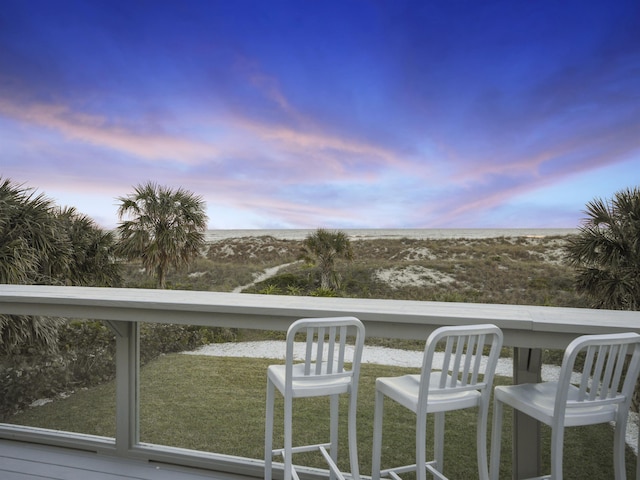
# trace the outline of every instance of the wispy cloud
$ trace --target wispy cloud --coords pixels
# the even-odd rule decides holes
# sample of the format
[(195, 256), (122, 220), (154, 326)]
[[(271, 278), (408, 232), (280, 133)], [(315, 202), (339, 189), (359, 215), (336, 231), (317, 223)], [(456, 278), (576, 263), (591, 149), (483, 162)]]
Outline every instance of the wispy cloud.
[(217, 158), (220, 153), (218, 147), (214, 144), (167, 134), (138, 132), (123, 124), (114, 123), (103, 116), (74, 111), (68, 106), (60, 104), (13, 104), (6, 100), (0, 100), (0, 114), (35, 127), (50, 129), (58, 132), (72, 142), (84, 142), (118, 151), (151, 161), (174, 161), (194, 164)]

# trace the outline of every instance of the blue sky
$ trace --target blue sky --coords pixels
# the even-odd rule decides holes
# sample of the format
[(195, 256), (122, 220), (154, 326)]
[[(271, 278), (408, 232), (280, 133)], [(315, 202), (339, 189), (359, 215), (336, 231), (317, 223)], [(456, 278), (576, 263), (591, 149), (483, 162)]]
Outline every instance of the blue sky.
[(640, 3), (636, 0), (595, 1), (357, 0), (248, 0), (122, 1), (4, 0), (0, 12), (0, 175), (44, 193), (59, 204), (74, 206), (108, 229), (117, 225), (117, 198), (131, 193), (134, 186), (148, 181), (192, 191), (206, 200), (210, 228), (574, 228), (580, 224), (586, 203), (596, 197), (609, 198), (620, 189), (640, 185)]

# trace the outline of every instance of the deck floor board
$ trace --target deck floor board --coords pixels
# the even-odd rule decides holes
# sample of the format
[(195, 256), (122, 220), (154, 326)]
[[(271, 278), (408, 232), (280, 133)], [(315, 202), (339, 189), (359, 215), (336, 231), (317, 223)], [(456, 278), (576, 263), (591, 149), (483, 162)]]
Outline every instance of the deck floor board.
[(248, 480), (252, 477), (149, 462), (121, 458), (94, 453), (6, 440), (0, 440), (0, 479), (5, 480)]

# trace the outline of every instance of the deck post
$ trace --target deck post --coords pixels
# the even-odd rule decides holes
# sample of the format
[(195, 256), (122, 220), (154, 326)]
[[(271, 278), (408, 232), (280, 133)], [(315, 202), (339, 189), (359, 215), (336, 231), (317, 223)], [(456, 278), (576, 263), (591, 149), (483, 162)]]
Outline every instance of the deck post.
[(139, 326), (138, 322), (112, 321), (116, 331), (116, 450), (119, 455), (126, 456), (129, 452), (139, 441)]
[[(538, 421), (521, 412), (515, 411), (513, 419), (512, 471), (514, 480), (540, 476), (540, 461), (541, 457), (540, 442), (540, 425)], [(530, 383), (539, 383), (541, 379), (541, 349), (514, 347), (513, 370), (513, 384)]]

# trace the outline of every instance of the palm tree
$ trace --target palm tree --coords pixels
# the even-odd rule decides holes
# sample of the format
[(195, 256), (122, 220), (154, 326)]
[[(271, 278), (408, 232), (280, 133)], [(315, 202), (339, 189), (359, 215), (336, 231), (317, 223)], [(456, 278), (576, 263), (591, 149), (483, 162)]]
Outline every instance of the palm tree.
[(56, 211), (57, 218), (68, 237), (71, 247), (71, 252), (69, 262), (70, 267), (65, 279), (67, 284), (83, 286), (116, 286), (120, 281), (120, 265), (116, 262), (115, 248), (116, 244), (114, 232), (105, 231), (97, 227), (93, 220), (87, 216), (78, 212), (74, 207), (66, 207)]
[[(99, 229), (90, 219), (77, 213), (72, 209), (61, 210), (44, 195), (5, 179), (0, 182), (0, 283), (19, 284), (88, 285), (111, 285), (119, 279), (118, 268), (114, 261), (113, 250), (114, 246), (113, 237)], [(51, 350), (55, 348), (58, 327), (62, 320), (34, 316), (0, 315), (0, 354), (13, 354), (34, 347), (38, 349)]]
[(5, 179), (0, 186), (0, 283), (28, 284), (33, 283), (52, 283), (51, 279), (64, 269), (65, 258), (69, 251), (53, 214), (54, 203), (42, 194), (36, 195), (29, 189)]
[(585, 293), (592, 301), (595, 308), (634, 310), (640, 310), (640, 188), (636, 187), (616, 192), (612, 200), (606, 201), (597, 198), (587, 204), (585, 212), (588, 216), (580, 230), (579, 234), (570, 240), (567, 250), (569, 263), (577, 268), (576, 286), (579, 292)]
[[(57, 230), (52, 212), (53, 203), (42, 194), (36, 195), (29, 189), (5, 179), (0, 186), (0, 283), (24, 284), (41, 283), (51, 277), (44, 272), (54, 272), (57, 266), (64, 264), (63, 260), (57, 261), (61, 252), (60, 243), (56, 239)], [(54, 348), (57, 337), (58, 322), (45, 321), (37, 317), (30, 317), (15, 315), (0, 315), (0, 354), (13, 354), (23, 346), (28, 345), (41, 347), (46, 350)]]
[(308, 235), (303, 242), (302, 249), (301, 258), (308, 262), (317, 266), (320, 272), (321, 284), (321, 289), (330, 289), (338, 287), (338, 279), (334, 269), (336, 259), (342, 258), (350, 262), (353, 258), (353, 250), (348, 236), (343, 231), (330, 231), (319, 228), (313, 233)]
[(118, 215), (121, 220), (127, 215), (131, 219), (121, 222), (117, 229), (119, 235), (118, 252), (127, 259), (132, 260), (140, 258), (148, 274), (155, 275), (158, 288), (165, 288), (165, 278), (169, 267), (180, 267), (199, 255), (205, 244), (204, 232), (207, 225), (207, 217), (205, 213), (205, 204), (201, 197), (180, 188), (175, 190), (149, 182), (135, 187), (135, 193), (118, 199), (121, 203), (118, 209)]

